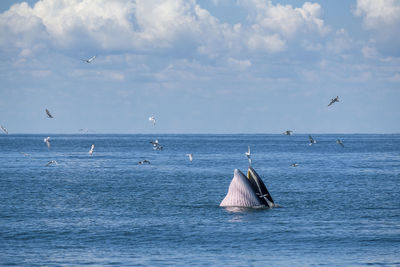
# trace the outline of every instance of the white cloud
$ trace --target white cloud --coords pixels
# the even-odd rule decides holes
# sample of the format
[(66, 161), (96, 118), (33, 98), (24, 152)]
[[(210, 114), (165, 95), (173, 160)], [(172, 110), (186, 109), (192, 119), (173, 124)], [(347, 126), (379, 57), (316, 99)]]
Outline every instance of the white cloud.
[(364, 16), (363, 21), (365, 26), (370, 29), (375, 29), (379, 30), (383, 27), (399, 23), (400, 21), (400, 2), (397, 0), (378, 0), (380, 1), (372, 0), (357, 0), (357, 6), (355, 12), (356, 16)]
[[(321, 17), (321, 8), (320, 4), (305, 2), (301, 8), (295, 8), (289, 5), (274, 5), (269, 1), (254, 0), (240, 2), (240, 5), (246, 8), (250, 16), (255, 14), (247, 25), (242, 23), (233, 25), (222, 23), (207, 10), (203, 8), (194, 0), (99, 0), (95, 1), (87, 0), (40, 0), (32, 7), (25, 3), (16, 4), (7, 11), (0, 14), (0, 47), (15, 47), (21, 50), (30, 48), (32, 53), (43, 48), (53, 47), (60, 49), (79, 49), (139, 51), (150, 51), (162, 49), (174, 49), (180, 51), (183, 46), (193, 53), (205, 54), (210, 58), (215, 58), (223, 53), (229, 56), (238, 54), (245, 50), (273, 53), (280, 52), (288, 49), (287, 43), (298, 35), (306, 36), (323, 35), (329, 31)], [(308, 47), (313, 47), (310, 40)]]
[(228, 58), (228, 62), (229, 66), (235, 69), (240, 70), (244, 70), (250, 67), (252, 64), (250, 60), (240, 60), (233, 58)]
[(327, 47), (328, 51), (335, 52), (333, 53), (339, 54), (343, 53), (353, 48), (353, 42), (351, 38), (345, 29), (341, 29), (336, 31), (333, 41), (328, 44)]
[(267, 32), (272, 32), (277, 33), (288, 38), (294, 37), (296, 34), (303, 33), (316, 33), (321, 35), (325, 34), (330, 30), (324, 25), (324, 21), (320, 18), (321, 14), (321, 8), (320, 4), (307, 2), (300, 8), (294, 8), (290, 5), (283, 5), (279, 4), (273, 5), (271, 1), (256, 0), (248, 1), (250, 0), (241, 1), (241, 4), (249, 10), (252, 16), (248, 19), (260, 27)]
[(371, 37), (370, 42), (375, 44), (378, 51), (385, 55), (389, 55), (400, 56), (400, 40), (398, 37), (400, 34), (400, 1), (396, 0), (381, 0), (377, 1), (373, 0), (357, 0), (357, 5), (354, 14), (363, 18), (363, 24), (366, 29), (371, 31)]

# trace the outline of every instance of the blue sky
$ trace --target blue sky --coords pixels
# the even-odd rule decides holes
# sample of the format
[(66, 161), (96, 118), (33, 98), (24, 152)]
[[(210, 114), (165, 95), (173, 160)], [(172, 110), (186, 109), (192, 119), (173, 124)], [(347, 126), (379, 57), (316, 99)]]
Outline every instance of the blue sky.
[[(68, 0), (14, 1), (4, 0), (0, 4), (0, 122), (11, 133), (77, 133), (79, 129), (88, 129), (97, 133), (280, 133), (289, 129), (299, 133), (400, 133), (400, 127), (400, 1), (392, 0), (315, 1), (215, 0), (111, 0)], [(340, 97), (340, 102), (328, 107), (330, 98)], [(81, 60), (96, 55), (94, 63), (88, 64)], [(46, 107), (53, 113), (55, 119), (46, 119)], [(148, 119), (152, 114), (157, 118), (155, 128)]]

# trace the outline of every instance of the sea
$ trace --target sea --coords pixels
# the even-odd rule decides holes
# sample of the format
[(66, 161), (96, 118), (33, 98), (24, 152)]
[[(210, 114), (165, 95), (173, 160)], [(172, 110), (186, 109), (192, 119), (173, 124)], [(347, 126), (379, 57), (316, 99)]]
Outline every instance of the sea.
[[(0, 265), (5, 266), (400, 266), (400, 134), (313, 134), (316, 144), (309, 146), (308, 134), (295, 134), (289, 136), (278, 134), (163, 134), (157, 135), (135, 134), (69, 134), (12, 134), (0, 136)], [(272, 209), (262, 208), (225, 208), (218, 206), (226, 194), (236, 168), (246, 173), (249, 164), (245, 154), (249, 145), (251, 149), (252, 166), (263, 180), (278, 207)], [(151, 142), (157, 139), (164, 150), (154, 150)], [(51, 147), (47, 147), (43, 139), (50, 135)], [(96, 145), (92, 156), (87, 154), (92, 144)], [(146, 159), (151, 163), (141, 165), (137, 163)], [(343, 141), (344, 147), (336, 143), (337, 138)], [(193, 154), (192, 163), (186, 154)], [(57, 162), (48, 165), (52, 159)]]

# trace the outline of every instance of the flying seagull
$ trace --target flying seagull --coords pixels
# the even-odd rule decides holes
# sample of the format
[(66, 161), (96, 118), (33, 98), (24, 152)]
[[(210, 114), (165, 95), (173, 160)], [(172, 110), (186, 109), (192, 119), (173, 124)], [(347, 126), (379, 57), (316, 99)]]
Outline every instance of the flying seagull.
[(22, 154), (26, 157), (30, 157), (31, 155), (27, 153), (21, 152), (20, 153)]
[(46, 137), (48, 138), (44, 138), (44, 142), (46, 143), (48, 148), (50, 148), (50, 137)]
[(153, 114), (150, 118), (149, 116), (149, 119), (153, 124), (155, 127), (156, 121), (155, 117)]
[(193, 155), (191, 154), (186, 154), (186, 156), (188, 156), (190, 161), (191, 163), (193, 159)]
[(293, 131), (289, 130), (286, 131), (282, 133), (285, 135), (292, 135)]
[(146, 164), (150, 164), (150, 161), (145, 159), (146, 160), (139, 161), (138, 164), (141, 165)]
[(97, 57), (95, 56), (92, 57), (88, 59), (83, 59), (81, 60), (87, 63), (90, 63)]
[(94, 144), (92, 144), (90, 149), (88, 153), (90, 155), (92, 155), (94, 150), (94, 146), (95, 148)]
[(311, 146), (316, 143), (317, 143), (317, 141), (313, 139), (311, 135), (309, 135), (309, 141), (310, 141), (309, 145)]
[(8, 134), (8, 130), (2, 125), (1, 126), (2, 131), (3, 130), (5, 134)]
[(48, 117), (49, 118), (54, 118), (48, 109), (45, 110)]
[(54, 160), (50, 160), (45, 166), (49, 166), (53, 164), (58, 165), (57, 161)]
[(343, 148), (344, 146), (343, 142), (339, 139), (338, 140), (337, 138), (336, 143), (342, 146)]
[(339, 102), (339, 97), (338, 96), (335, 98), (331, 99), (331, 102), (327, 105), (330, 106), (334, 103), (337, 102)]
[(245, 152), (246, 157), (248, 158), (249, 164), (250, 166), (251, 164), (251, 159), (250, 146), (248, 146), (248, 150), (249, 151)]
[(298, 163), (293, 163), (289, 166), (296, 167), (298, 166)]

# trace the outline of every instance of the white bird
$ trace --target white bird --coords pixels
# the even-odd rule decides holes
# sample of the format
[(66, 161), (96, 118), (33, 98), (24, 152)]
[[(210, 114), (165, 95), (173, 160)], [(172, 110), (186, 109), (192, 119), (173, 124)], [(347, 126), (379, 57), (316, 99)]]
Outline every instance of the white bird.
[(293, 131), (289, 130), (286, 131), (282, 133), (285, 135), (292, 135)]
[(335, 98), (331, 99), (331, 102), (327, 105), (330, 106), (334, 103), (337, 102), (339, 102), (339, 97), (338, 96)]
[(293, 163), (289, 166), (296, 167), (298, 166), (298, 163)]
[(250, 146), (248, 146), (248, 150), (249, 151), (245, 152), (245, 154), (248, 159), (249, 163), (250, 166), (251, 164), (251, 157)]
[(48, 109), (45, 110), (48, 118), (54, 118), (51, 113), (50, 113)]
[(193, 155), (191, 154), (186, 154), (186, 156), (188, 156), (190, 161), (191, 163), (193, 159)]
[(2, 125), (1, 126), (2, 131), (3, 130), (5, 134), (8, 134), (8, 132), (6, 128)]
[(156, 122), (155, 116), (153, 114), (150, 118), (149, 116), (149, 120), (153, 123), (153, 126), (155, 126)]
[(50, 160), (45, 166), (49, 166), (53, 164), (58, 165), (57, 161), (54, 160)]
[(343, 142), (339, 139), (338, 140), (337, 138), (336, 143), (342, 146), (343, 148), (344, 146)]
[(310, 141), (309, 145), (311, 146), (316, 143), (318, 142), (312, 138), (310, 134), (309, 136), (309, 141)]
[(92, 155), (94, 151), (94, 146), (95, 148), (94, 144), (92, 144), (90, 149), (88, 153), (90, 155)]
[(20, 153), (22, 154), (26, 157), (30, 157), (31, 155), (27, 153), (21, 152)]
[(48, 138), (44, 138), (44, 142), (46, 143), (48, 148), (50, 148), (50, 137), (46, 137)]
[(81, 60), (87, 62), (85, 63), (90, 63), (97, 57), (95, 56), (92, 57), (88, 59), (83, 59)]

